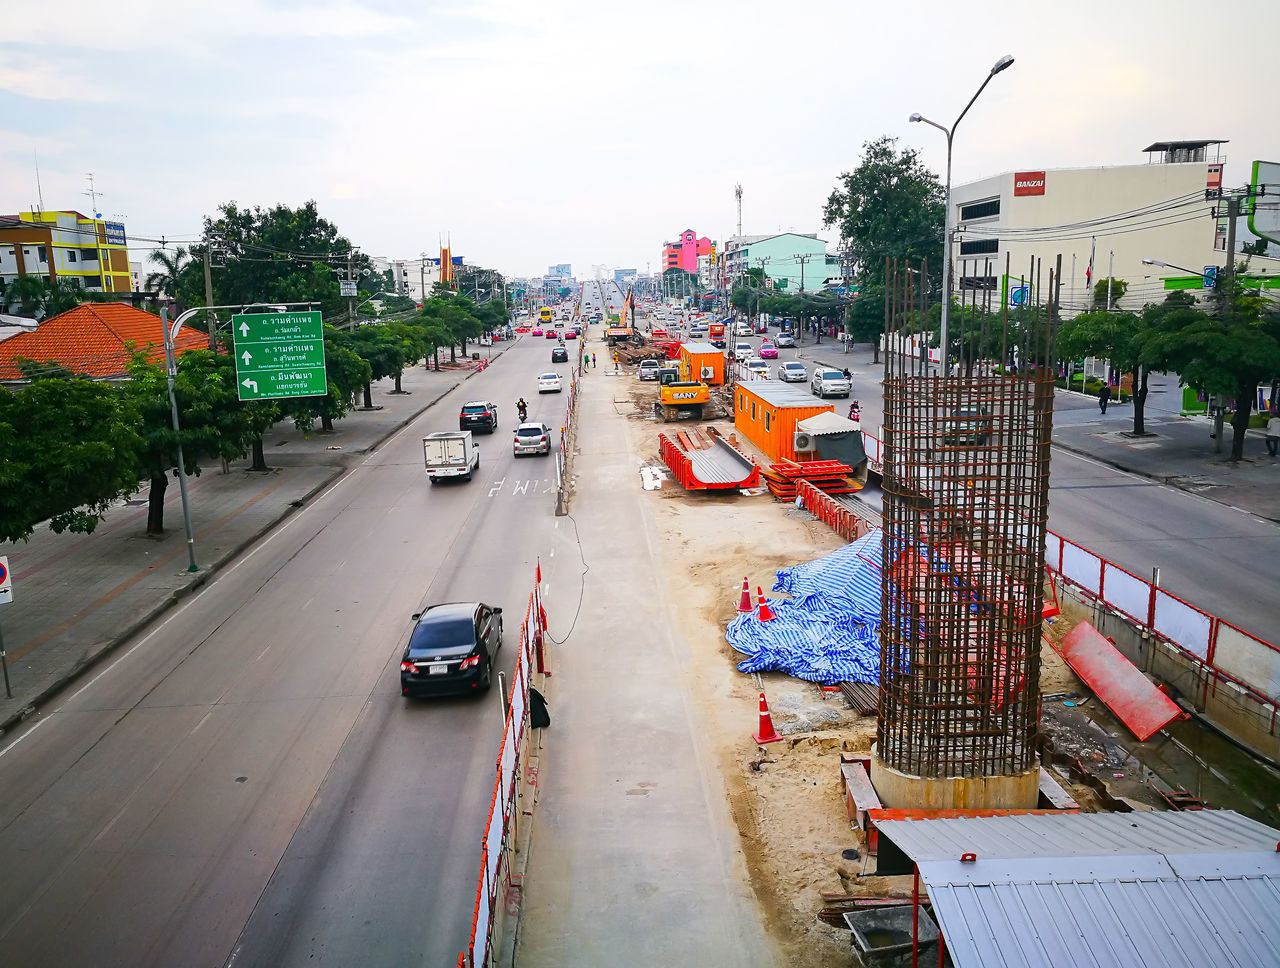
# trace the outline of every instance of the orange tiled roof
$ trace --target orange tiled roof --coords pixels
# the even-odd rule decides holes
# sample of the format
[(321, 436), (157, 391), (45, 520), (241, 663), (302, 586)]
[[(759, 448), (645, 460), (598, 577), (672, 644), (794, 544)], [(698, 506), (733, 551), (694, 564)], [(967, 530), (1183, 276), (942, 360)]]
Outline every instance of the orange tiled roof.
[[(144, 351), (149, 361), (164, 361), (163, 333), (159, 316), (120, 303), (85, 303), (67, 312), (45, 320), (33, 332), (16, 335), (0, 343), (0, 380), (21, 379), (22, 375), (15, 361), (19, 357), (40, 362), (54, 362), (66, 366), (75, 372), (101, 379), (124, 377), (131, 354), (125, 344), (131, 341), (136, 349)], [(176, 348), (178, 353), (207, 347), (207, 335), (185, 328), (177, 337)]]

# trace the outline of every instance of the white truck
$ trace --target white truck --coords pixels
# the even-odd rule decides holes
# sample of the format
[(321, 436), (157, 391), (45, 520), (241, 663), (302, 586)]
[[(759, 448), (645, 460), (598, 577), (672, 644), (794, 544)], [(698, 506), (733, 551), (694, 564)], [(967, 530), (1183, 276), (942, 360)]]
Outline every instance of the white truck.
[(425, 468), (428, 479), (433, 485), (441, 478), (459, 477), (468, 482), (479, 467), (479, 452), (471, 431), (443, 431), (432, 433), (422, 438)]

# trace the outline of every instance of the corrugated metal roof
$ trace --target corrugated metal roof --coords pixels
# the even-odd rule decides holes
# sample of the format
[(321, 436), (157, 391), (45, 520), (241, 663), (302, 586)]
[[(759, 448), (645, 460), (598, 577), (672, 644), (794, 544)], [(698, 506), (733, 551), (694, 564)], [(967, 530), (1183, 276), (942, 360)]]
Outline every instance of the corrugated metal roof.
[(831, 411), (824, 411), (802, 420), (797, 423), (797, 428), (818, 436), (838, 433), (846, 433), (861, 430), (859, 424)]
[(774, 406), (815, 408), (822, 407), (833, 409), (831, 405), (811, 395), (808, 391), (789, 384), (764, 380), (757, 380), (746, 382), (739, 382), (736, 387), (754, 394), (759, 398)]
[[(1155, 813), (1031, 815), (952, 819), (883, 821), (878, 828), (915, 861), (955, 968), (1184, 968), (1231, 966), (1273, 968), (1280, 963), (1280, 831), (1227, 810)], [(978, 855), (974, 862), (959, 861), (965, 851)]]
[(1236, 850), (1275, 850), (1279, 831), (1232, 811), (1210, 811), (1035, 815), (1020, 815), (999, 817), (885, 821), (877, 825), (881, 835), (889, 837), (914, 862), (957, 859), (961, 853), (974, 852), (981, 858), (1058, 857), (1156, 853), (1181, 854), (1201, 852), (1220, 853)]
[(725, 351), (716, 347), (709, 342), (702, 341), (686, 342), (681, 345), (681, 349), (693, 354), (704, 354), (723, 355)]

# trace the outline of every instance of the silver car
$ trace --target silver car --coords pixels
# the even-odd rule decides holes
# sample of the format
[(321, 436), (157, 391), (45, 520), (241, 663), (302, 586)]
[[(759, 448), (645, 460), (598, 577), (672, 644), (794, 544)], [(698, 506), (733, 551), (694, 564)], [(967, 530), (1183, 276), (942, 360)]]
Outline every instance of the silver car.
[(811, 382), (811, 388), (813, 393), (820, 398), (824, 398), (828, 396), (849, 397), (851, 392), (851, 381), (844, 376), (842, 371), (826, 368), (817, 368), (814, 373)]
[(805, 382), (808, 378), (808, 372), (806, 367), (802, 363), (794, 361), (787, 361), (782, 363), (778, 366), (776, 371), (778, 379), (784, 382)]
[(527, 422), (519, 425), (515, 431), (513, 445), (513, 456), (519, 456), (525, 454), (549, 454), (551, 450), (551, 430), (548, 425), (538, 422)]

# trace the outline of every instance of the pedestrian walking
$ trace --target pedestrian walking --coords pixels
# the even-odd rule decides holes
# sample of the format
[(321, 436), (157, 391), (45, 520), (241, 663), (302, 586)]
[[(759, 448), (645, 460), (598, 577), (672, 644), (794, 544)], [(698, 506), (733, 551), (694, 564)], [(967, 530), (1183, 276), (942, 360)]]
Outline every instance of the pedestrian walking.
[(1280, 412), (1273, 411), (1267, 422), (1265, 430), (1265, 443), (1270, 456), (1277, 457), (1280, 450)]
[(596, 355), (593, 351), (590, 358), (592, 368), (596, 367)]
[(1112, 393), (1110, 385), (1104, 383), (1098, 394), (1098, 399), (1101, 413), (1105, 415), (1109, 401), (1111, 397)]

